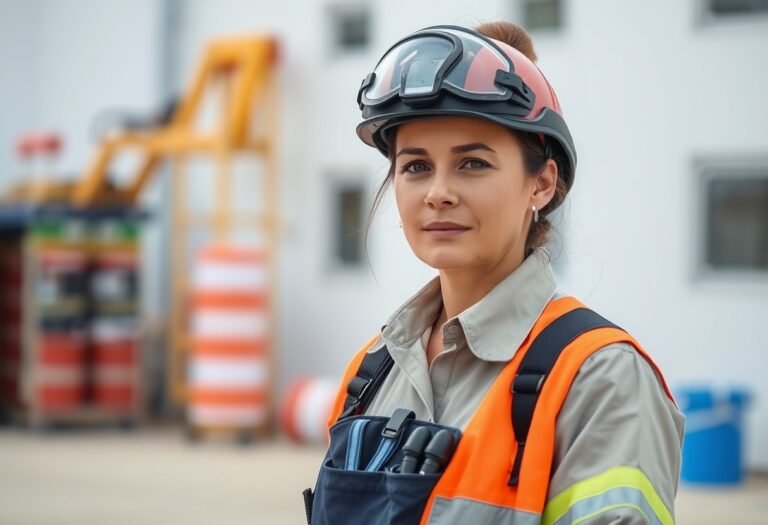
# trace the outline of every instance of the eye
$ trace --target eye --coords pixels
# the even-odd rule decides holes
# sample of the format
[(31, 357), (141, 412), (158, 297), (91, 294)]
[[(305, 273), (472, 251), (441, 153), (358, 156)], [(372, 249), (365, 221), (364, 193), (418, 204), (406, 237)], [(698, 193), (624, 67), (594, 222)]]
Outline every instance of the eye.
[(429, 166), (422, 161), (412, 161), (402, 166), (397, 172), (401, 174), (406, 173), (416, 173), (423, 172), (427, 170)]
[(481, 169), (490, 167), (489, 163), (481, 159), (474, 158), (472, 159), (468, 159), (463, 165), (471, 169)]

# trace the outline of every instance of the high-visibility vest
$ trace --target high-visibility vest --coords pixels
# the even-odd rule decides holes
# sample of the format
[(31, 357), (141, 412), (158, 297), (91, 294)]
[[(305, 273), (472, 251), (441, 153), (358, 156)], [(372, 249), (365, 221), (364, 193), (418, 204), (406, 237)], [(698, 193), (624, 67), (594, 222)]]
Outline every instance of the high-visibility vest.
[[(513, 357), (496, 379), (465, 429), (451, 461), (432, 491), (421, 518), (420, 524), (471, 523), (479, 504), (495, 507), (495, 523), (537, 525), (541, 523), (555, 523), (559, 509), (549, 506), (545, 512), (554, 451), (557, 416), (578, 371), (587, 358), (607, 345), (622, 342), (631, 344), (650, 364), (660, 377), (667, 396), (673, 397), (657, 366), (632, 336), (616, 326), (593, 329), (580, 334), (564, 347), (539, 392), (519, 470), (519, 482), (510, 485), (510, 477), (518, 451), (518, 444), (510, 418), (513, 394), (510, 387), (515, 381), (520, 365), (534, 341), (549, 325), (562, 316), (577, 309), (586, 309), (585, 305), (569, 295), (550, 301)], [(368, 341), (349, 363), (328, 422), (331, 427), (342, 415), (347, 394), (346, 387), (355, 376), (368, 350), (377, 340), (378, 336)], [(661, 508), (662, 523), (671, 523), (671, 516)], [(616, 476), (634, 476), (630, 469), (615, 472)]]

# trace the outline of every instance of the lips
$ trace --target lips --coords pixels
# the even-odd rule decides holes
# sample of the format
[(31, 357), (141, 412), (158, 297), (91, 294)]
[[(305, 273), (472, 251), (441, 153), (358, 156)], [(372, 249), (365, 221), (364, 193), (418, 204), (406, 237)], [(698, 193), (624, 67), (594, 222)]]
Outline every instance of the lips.
[(434, 240), (449, 240), (460, 236), (471, 228), (460, 224), (447, 221), (437, 221), (429, 223), (423, 227), (424, 232)]
[(458, 230), (465, 231), (471, 228), (456, 223), (445, 221), (438, 221), (429, 223), (423, 227), (424, 230), (429, 231), (447, 231)]

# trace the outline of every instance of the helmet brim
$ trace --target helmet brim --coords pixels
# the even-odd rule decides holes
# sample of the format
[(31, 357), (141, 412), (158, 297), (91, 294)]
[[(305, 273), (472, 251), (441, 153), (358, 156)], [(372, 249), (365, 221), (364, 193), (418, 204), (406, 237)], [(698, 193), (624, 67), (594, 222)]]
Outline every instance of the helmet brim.
[(410, 109), (406, 112), (396, 111), (391, 113), (379, 114), (363, 121), (357, 126), (356, 131), (360, 139), (368, 145), (377, 148), (384, 156), (388, 156), (389, 145), (387, 139), (387, 132), (405, 122), (417, 119), (445, 116), (467, 116), (480, 118), (491, 121), (511, 129), (525, 132), (540, 133), (556, 140), (564, 150), (569, 164), (566, 173), (561, 174), (569, 191), (573, 183), (577, 159), (571, 135), (565, 122), (558, 113), (549, 108), (544, 108), (535, 119), (523, 119), (464, 108), (427, 108), (423, 109)]

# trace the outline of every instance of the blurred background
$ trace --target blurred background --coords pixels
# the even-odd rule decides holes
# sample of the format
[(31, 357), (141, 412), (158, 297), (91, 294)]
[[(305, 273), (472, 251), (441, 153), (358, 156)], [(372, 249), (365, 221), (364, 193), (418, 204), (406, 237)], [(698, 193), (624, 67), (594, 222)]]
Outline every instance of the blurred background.
[(386, 172), (386, 160), (356, 137), (358, 86), (390, 44), (414, 29), (443, 22), (471, 26), (498, 19), (517, 21), (531, 32), (543, 71), (556, 88), (577, 146), (580, 161), (574, 188), (556, 220), (551, 249), (559, 286), (633, 334), (659, 363), (689, 420), (677, 513), (679, 523), (766, 523), (768, 512), (768, 337), (761, 327), (768, 317), (768, 3), (761, 0), (622, 1), (552, 0), (400, 1), (329, 0), (268, 2), (230, 0), (0, 0), (0, 519), (1, 524), (304, 523), (300, 490), (313, 485), (323, 453), (325, 416), (346, 362), (396, 308), (434, 274), (409, 252), (390, 196), (385, 201), (364, 244), (363, 234), (373, 194)]

